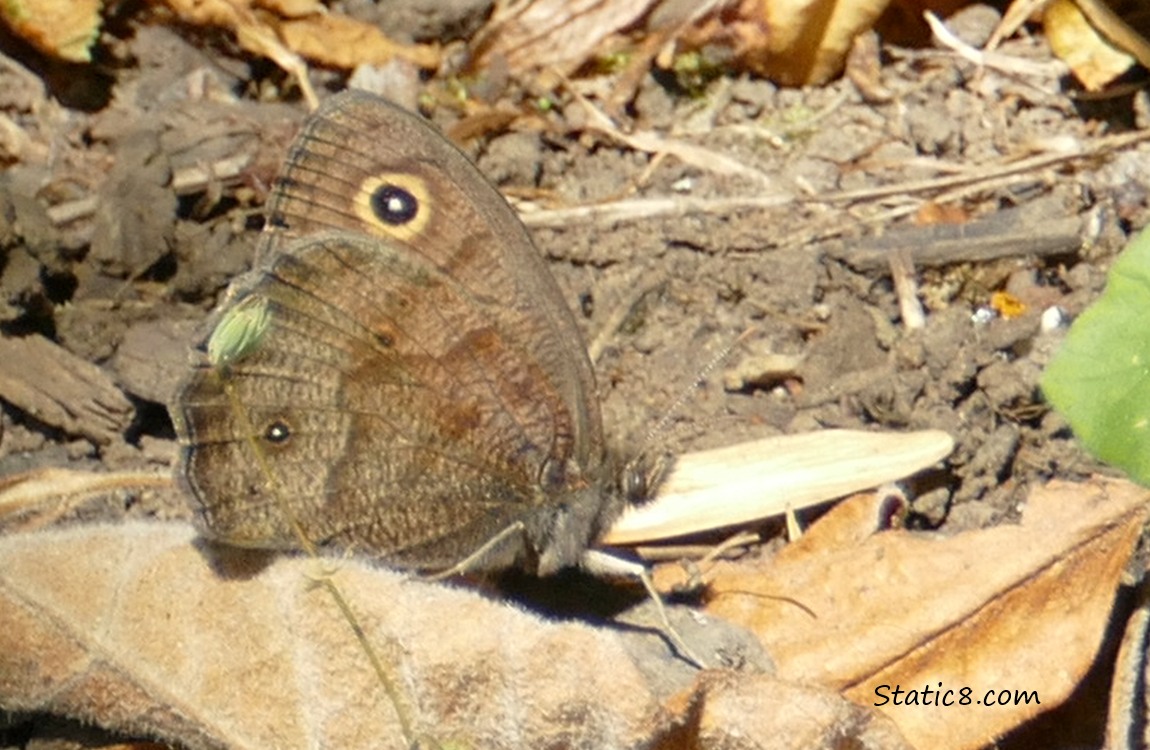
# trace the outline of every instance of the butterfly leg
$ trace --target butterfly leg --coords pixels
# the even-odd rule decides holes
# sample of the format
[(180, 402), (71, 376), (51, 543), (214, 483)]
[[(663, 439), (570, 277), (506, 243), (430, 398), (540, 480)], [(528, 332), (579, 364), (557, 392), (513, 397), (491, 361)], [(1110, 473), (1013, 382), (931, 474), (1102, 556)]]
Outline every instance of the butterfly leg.
[(455, 576), (477, 571), (490, 570), (491, 566), (485, 564), (493, 553), (509, 544), (516, 536), (523, 537), (527, 531), (524, 522), (516, 521), (503, 529), (477, 549), (458, 562), (445, 570), (424, 576), (427, 581), (441, 581)]
[(649, 571), (645, 565), (597, 550), (586, 550), (581, 558), (580, 568), (598, 577), (610, 577), (638, 579), (643, 585), (655, 606), (663, 627), (663, 633), (682, 657), (694, 666), (701, 669), (707, 668), (706, 662), (695, 654), (669, 619), (663, 599), (655, 587)]

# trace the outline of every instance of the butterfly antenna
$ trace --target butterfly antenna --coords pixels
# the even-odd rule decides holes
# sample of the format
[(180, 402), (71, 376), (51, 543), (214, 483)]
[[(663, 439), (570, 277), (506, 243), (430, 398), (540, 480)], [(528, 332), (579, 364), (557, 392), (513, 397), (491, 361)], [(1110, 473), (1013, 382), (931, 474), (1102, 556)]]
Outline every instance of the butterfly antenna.
[(640, 444), (639, 456), (645, 455), (651, 445), (655, 444), (657, 438), (668, 430), (672, 422), (681, 409), (693, 397), (693, 391), (707, 379), (719, 366), (727, 361), (734, 350), (754, 332), (755, 328), (748, 328), (735, 339), (732, 343), (725, 347), (703, 366), (689, 385), (683, 388), (659, 421), (648, 430)]

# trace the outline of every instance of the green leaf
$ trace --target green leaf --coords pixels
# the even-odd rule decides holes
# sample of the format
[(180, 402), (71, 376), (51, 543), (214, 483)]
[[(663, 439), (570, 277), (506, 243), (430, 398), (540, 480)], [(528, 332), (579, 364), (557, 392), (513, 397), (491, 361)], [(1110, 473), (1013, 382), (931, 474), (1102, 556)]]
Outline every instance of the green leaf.
[(1048, 401), (1064, 416), (1074, 432), (1088, 450), (1100, 459), (1125, 471), (1139, 484), (1150, 485), (1150, 233), (1150, 229), (1137, 236), (1112, 266), (1104, 293), (1094, 304), (1082, 313), (1072, 326), (1063, 345), (1043, 374), (1041, 385)]

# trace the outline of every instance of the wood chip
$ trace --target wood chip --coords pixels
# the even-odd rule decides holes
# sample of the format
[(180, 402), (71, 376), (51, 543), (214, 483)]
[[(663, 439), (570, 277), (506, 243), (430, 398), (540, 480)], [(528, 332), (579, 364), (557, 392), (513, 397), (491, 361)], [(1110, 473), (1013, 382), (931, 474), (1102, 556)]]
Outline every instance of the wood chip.
[(0, 398), (40, 421), (74, 435), (80, 435), (99, 445), (107, 445), (119, 436), (132, 420), (133, 411), (132, 404), (103, 370), (71, 353), (42, 336), (33, 335), (22, 338), (0, 337)]
[(933, 225), (925, 227), (897, 227), (879, 237), (862, 241), (849, 246), (844, 242), (831, 247), (827, 253), (861, 271), (886, 270), (892, 253), (907, 252), (915, 267), (936, 267), (962, 262), (986, 261), (1008, 257), (1071, 255), (1077, 252), (1081, 244), (1082, 220), (1077, 217), (1036, 219), (1022, 216), (1018, 210), (1006, 210), (985, 219), (962, 225)]

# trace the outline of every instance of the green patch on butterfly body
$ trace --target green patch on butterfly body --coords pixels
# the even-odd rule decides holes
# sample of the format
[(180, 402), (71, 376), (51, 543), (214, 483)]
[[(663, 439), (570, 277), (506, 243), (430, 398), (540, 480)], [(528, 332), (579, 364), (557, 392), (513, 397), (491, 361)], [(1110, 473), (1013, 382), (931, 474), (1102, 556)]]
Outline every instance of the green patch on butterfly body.
[(254, 351), (260, 344), (270, 324), (270, 317), (267, 298), (260, 295), (253, 295), (245, 298), (226, 312), (210, 336), (207, 343), (207, 352), (210, 364), (221, 371), (226, 371), (228, 367)]
[(1105, 291), (1095, 303), (1081, 314), (1072, 326), (1063, 345), (1043, 374), (1041, 387), (1047, 399), (1066, 419), (1075, 434), (1089, 451), (1100, 459), (1126, 471), (1132, 479), (1144, 485), (1150, 485), (1150, 318), (1150, 231), (1143, 231), (1125, 250), (1110, 270)]

